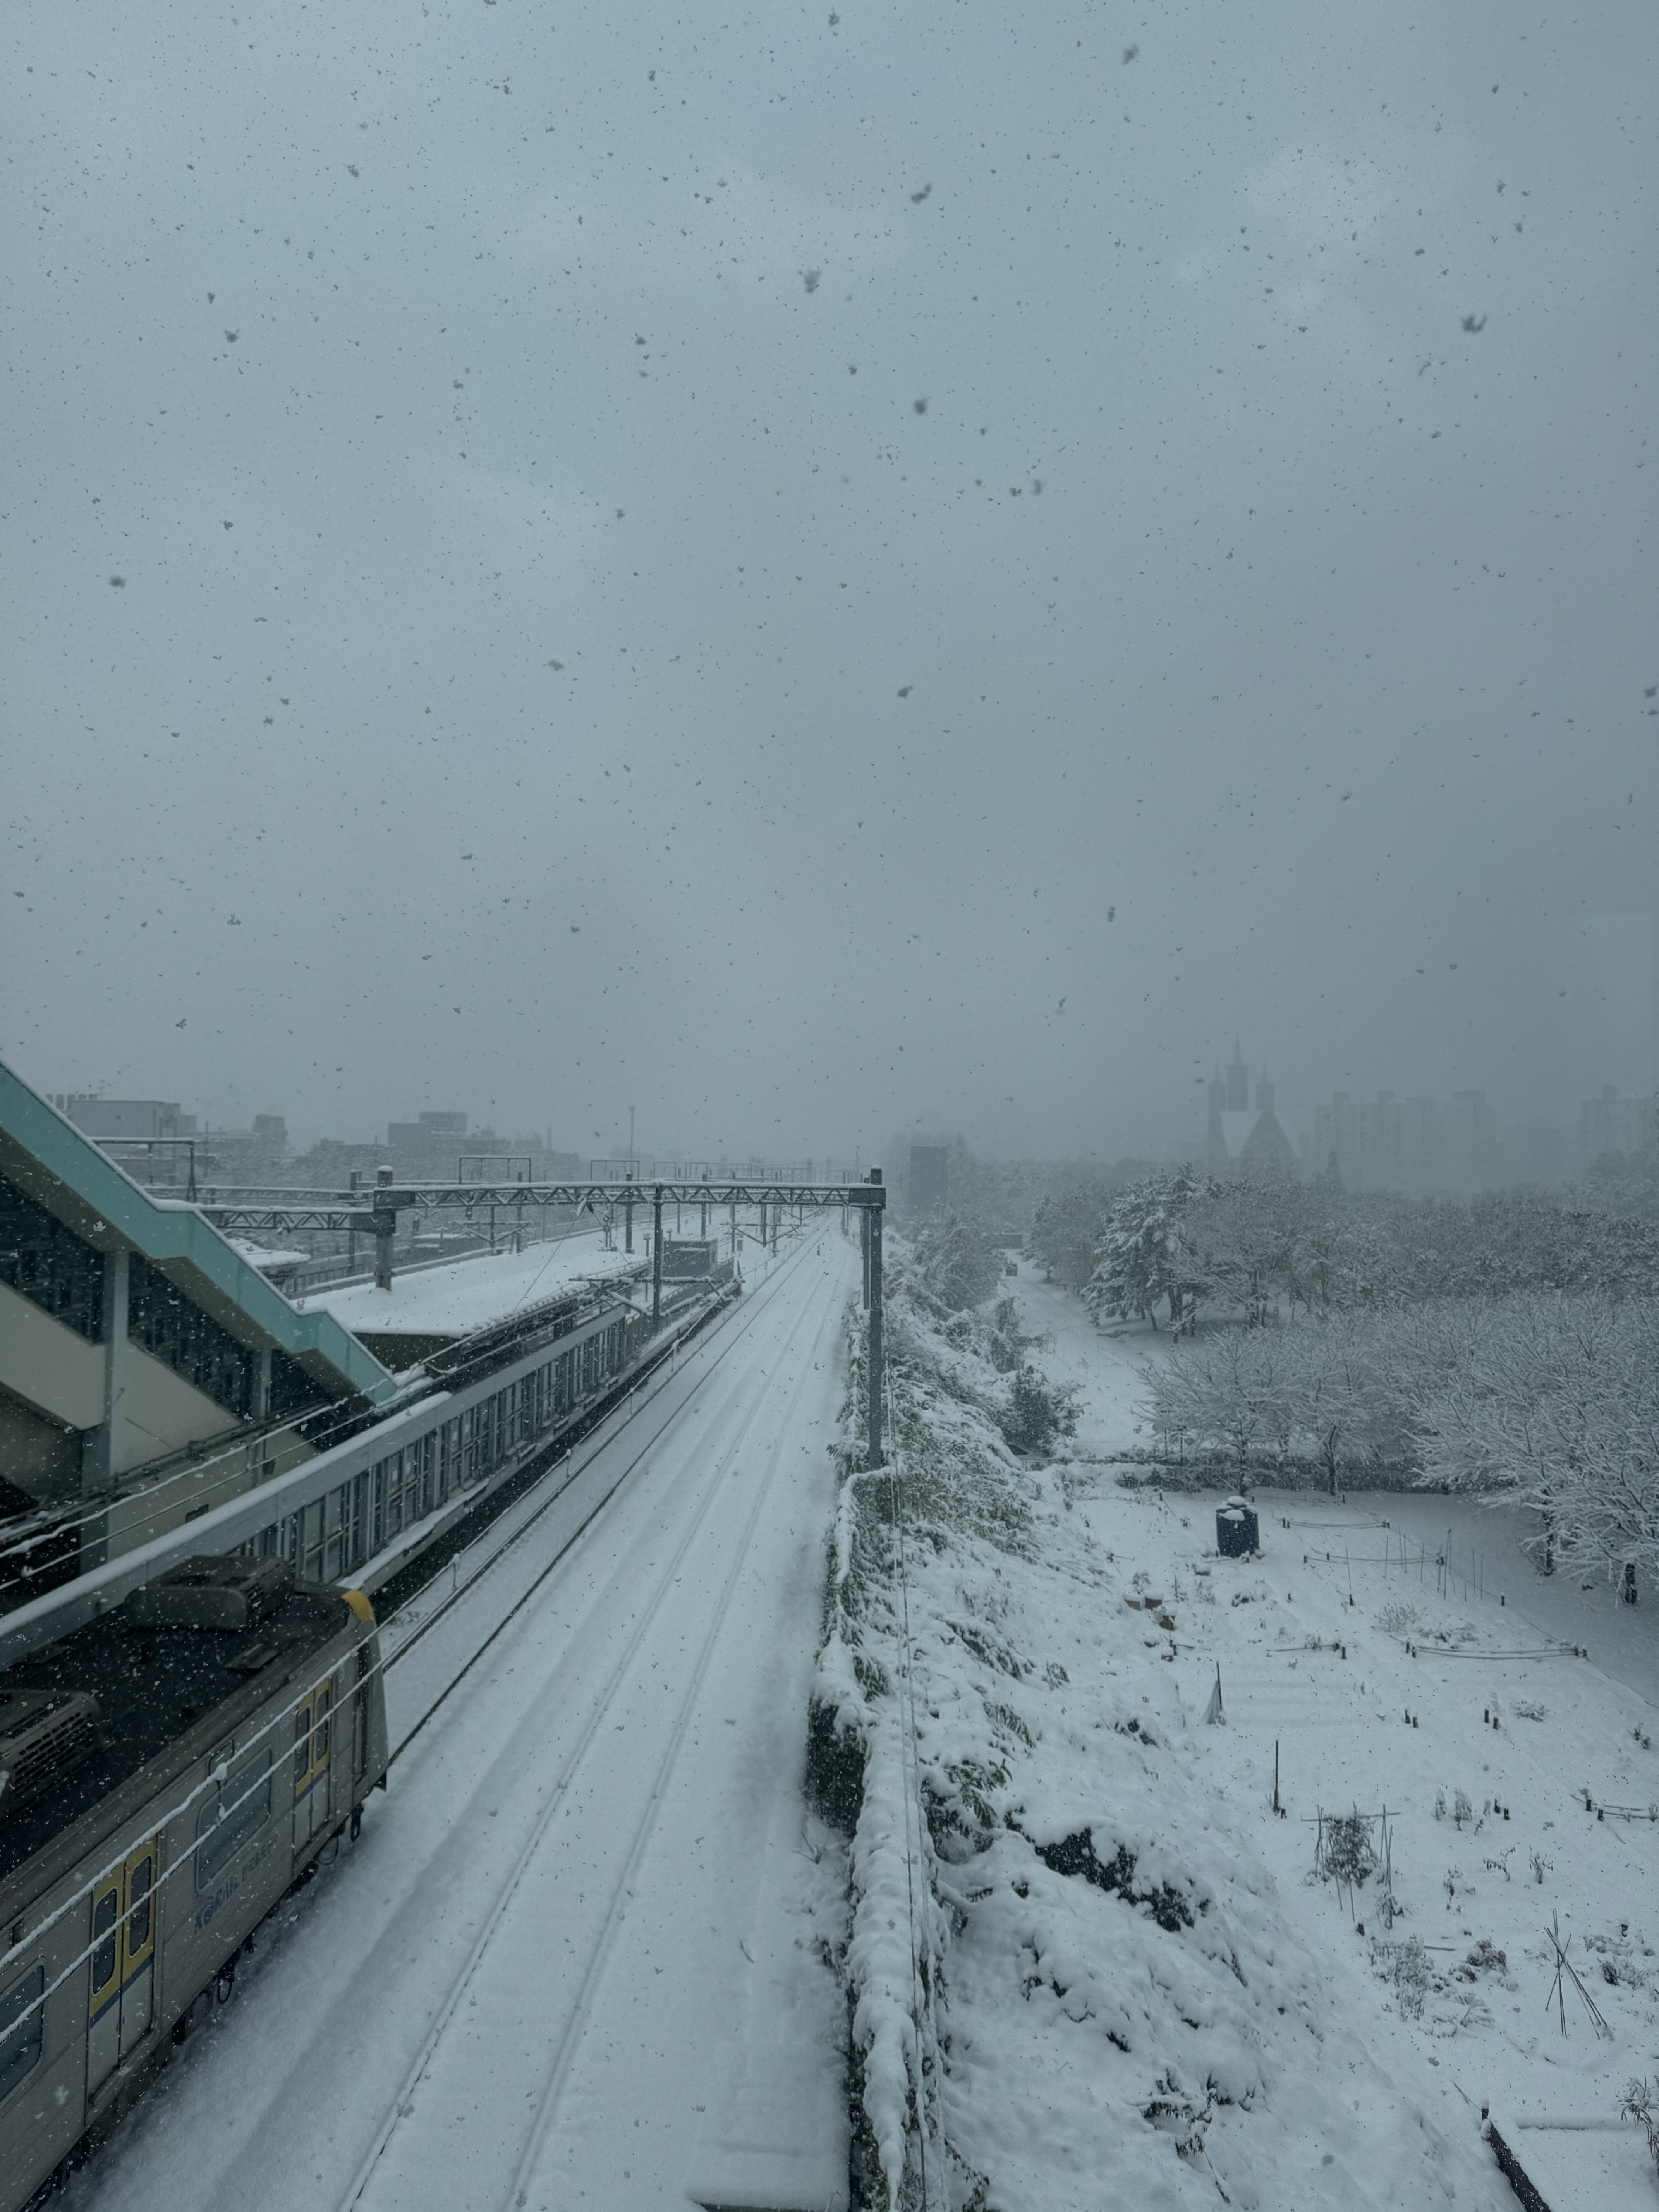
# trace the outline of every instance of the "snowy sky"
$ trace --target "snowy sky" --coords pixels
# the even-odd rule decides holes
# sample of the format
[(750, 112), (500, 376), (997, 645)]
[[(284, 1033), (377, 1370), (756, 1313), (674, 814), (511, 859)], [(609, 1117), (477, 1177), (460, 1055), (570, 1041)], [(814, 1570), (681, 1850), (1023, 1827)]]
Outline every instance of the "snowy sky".
[(0, 118), (7, 154), (3, 1054), (39, 1085), (174, 1097), (220, 1121), (281, 1110), (301, 1132), (359, 1135), (428, 1105), (610, 1146), (638, 1103), (640, 1144), (846, 1154), (918, 1122), (961, 1130), (981, 1151), (1114, 1154), (1184, 1133), (1216, 1051), (1270, 1056), (1292, 1129), (1330, 1090), (1489, 1088), (1506, 1117), (1560, 1111), (1604, 1080), (1651, 1084), (1659, 659), (1653, 569), (1656, 17), (1635, 0), (1574, 16), (1491, 0), (1464, 4), (953, 5), (561, 9), (522, 1), (129, 8), (22, 3), (0, 27)]

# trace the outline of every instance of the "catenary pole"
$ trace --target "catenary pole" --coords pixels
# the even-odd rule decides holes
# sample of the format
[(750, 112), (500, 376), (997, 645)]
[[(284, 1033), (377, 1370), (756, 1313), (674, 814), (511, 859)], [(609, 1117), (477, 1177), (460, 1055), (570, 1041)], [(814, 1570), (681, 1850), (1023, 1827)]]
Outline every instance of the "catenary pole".
[[(872, 1469), (883, 1465), (882, 1441), (883, 1340), (882, 1255), (883, 1214), (879, 1206), (867, 1209), (868, 1338), (867, 1382), (868, 1422), (866, 1466)], [(878, 1168), (870, 1170), (869, 1182), (880, 1185), (883, 1171)]]

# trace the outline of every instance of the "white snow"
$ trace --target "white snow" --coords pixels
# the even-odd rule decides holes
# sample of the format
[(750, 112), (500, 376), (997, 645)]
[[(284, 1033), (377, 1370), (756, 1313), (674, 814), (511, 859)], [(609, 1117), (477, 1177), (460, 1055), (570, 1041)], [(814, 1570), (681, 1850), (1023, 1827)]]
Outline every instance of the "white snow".
[(335, 2208), (653, 2207), (693, 2201), (801, 2208), (843, 2204), (848, 2159), (840, 1990), (821, 1954), (843, 1936), (844, 1856), (806, 1814), (799, 1795), (806, 1689), (821, 1617), (824, 1534), (834, 1504), (830, 1443), (843, 1389), (837, 1325), (857, 1252), (830, 1230), (769, 1271), (677, 1367), (617, 1414), (559, 1501), (389, 1676), (394, 1742), (618, 1478), (617, 1493), (394, 1769), (389, 1795), (371, 1803), (362, 1839), (261, 1935), (233, 1999), (69, 2189), (68, 2203), (106, 2212), (203, 2212), (241, 2199), (273, 2212)]
[[(1161, 1353), (1158, 1339), (1099, 1335), (1075, 1300), (1024, 1278), (1019, 1292), (1028, 1326), (1053, 1332), (1039, 1364), (1083, 1388), (1085, 1414), (1065, 1462), (1034, 1486), (1040, 1568), (1000, 1561), (998, 1637), (1031, 1663), (1026, 1680), (999, 1686), (1036, 1742), (990, 1732), (1036, 1840), (1090, 1826), (1100, 1859), (1121, 1838), (1138, 1854), (1137, 1881), (1184, 1878), (1266, 1948), (1245, 1978), (1324, 2024), (1301, 2060), (1258, 2021), (1256, 2111), (1218, 2110), (1205, 2150), (1236, 2203), (1322, 2203), (1309, 2146), (1333, 2150), (1348, 2204), (1433, 2202), (1437, 2176), (1485, 2201), (1492, 2178), (1474, 2130), (1484, 2102), (1516, 2124), (1516, 2147), (1553, 2205), (1651, 2206), (1656, 2175), (1638, 2130), (1613, 2126), (1623, 2084), (1659, 2069), (1659, 1820), (1597, 1818), (1583, 1806), (1659, 1806), (1659, 1592), (1632, 1609), (1589, 1577), (1540, 1577), (1520, 1550), (1521, 1516), (1426, 1495), (1257, 1493), (1264, 1558), (1249, 1563), (1217, 1559), (1214, 1497), (1121, 1489), (1113, 1456), (1138, 1450), (1136, 1359)], [(1101, 2053), (1085, 2096), (1068, 2078), (1104, 2022), (1164, 2063), (1169, 2012), (1136, 2004), (1134, 1988), (1159, 1981), (1204, 2027), (1203, 2067), (1228, 2094), (1253, 2039), (1227, 2029), (1166, 1935), (1076, 1878), (1053, 1875), (1006, 1832), (972, 1868), (972, 1887), (988, 1889), (951, 1955), (953, 2105), (963, 2151), (994, 2177), (1028, 2169), (1012, 2203), (1088, 2202), (1066, 2178), (1121, 2062)], [(1342, 1813), (1389, 1808), (1400, 1921), (1380, 1929), (1374, 1881), (1352, 1902), (1310, 1877), (1317, 1812)], [(1546, 1929), (1553, 1916), (1612, 2036), (1603, 2039), (1570, 1981), (1563, 2036)], [(1418, 1938), (1431, 1977), (1418, 2017), (1401, 2002), (1381, 1947)], [(954, 1701), (999, 1694), (939, 1653), (928, 1657), (946, 1733)], [(1125, 1754), (1121, 1730), (1137, 1717), (1162, 1735), (1157, 1754)], [(1137, 1591), (1162, 1598), (1173, 1632), (1124, 1605)], [(1576, 2135), (1528, 2124), (1565, 2114), (1604, 2124)], [(1226, 1721), (1201, 1725), (1219, 1665)], [(1016, 1911), (1007, 1883), (1019, 1860), (1031, 1892)], [(1505, 1955), (1502, 1968), (1466, 1964), (1483, 1942)], [(1272, 1812), (1275, 1742), (1287, 1818)], [(1042, 1680), (1054, 1660), (1068, 1670), (1064, 1687)], [(1461, 1829), (1451, 1817), (1461, 1790), (1472, 1810)], [(1349, 2073), (1363, 2109), (1338, 2090)]]
[(326, 1310), (351, 1331), (459, 1335), (487, 1327), (587, 1279), (621, 1275), (642, 1265), (640, 1255), (604, 1250), (595, 1231), (530, 1247), (521, 1253), (484, 1254), (395, 1275), (389, 1291), (367, 1284), (318, 1292), (295, 1301), (301, 1310)]

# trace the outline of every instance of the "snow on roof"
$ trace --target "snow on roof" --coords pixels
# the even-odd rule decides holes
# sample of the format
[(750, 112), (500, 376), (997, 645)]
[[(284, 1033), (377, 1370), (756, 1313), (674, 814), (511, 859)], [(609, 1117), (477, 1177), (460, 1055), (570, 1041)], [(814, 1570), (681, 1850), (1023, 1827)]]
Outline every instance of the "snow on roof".
[(288, 1268), (305, 1265), (310, 1255), (300, 1249), (266, 1248), (246, 1238), (232, 1236), (227, 1239), (239, 1254), (264, 1273), (279, 1267)]
[(389, 1291), (368, 1284), (322, 1291), (294, 1301), (301, 1310), (325, 1310), (354, 1333), (398, 1332), (412, 1334), (461, 1335), (492, 1325), (595, 1276), (618, 1274), (641, 1264), (641, 1255), (605, 1251), (596, 1234), (591, 1232), (531, 1247), (524, 1252), (477, 1255), (442, 1265), (395, 1275)]

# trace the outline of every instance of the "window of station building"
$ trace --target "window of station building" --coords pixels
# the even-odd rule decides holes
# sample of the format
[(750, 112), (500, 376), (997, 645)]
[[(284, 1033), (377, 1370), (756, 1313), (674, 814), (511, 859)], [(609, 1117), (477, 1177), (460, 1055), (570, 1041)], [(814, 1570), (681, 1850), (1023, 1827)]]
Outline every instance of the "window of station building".
[(131, 1261), (128, 1328), (132, 1340), (227, 1410), (245, 1417), (252, 1412), (256, 1358), (189, 1298), (165, 1273), (136, 1253)]
[(91, 1248), (15, 1183), (0, 1176), (0, 1280), (90, 1341), (97, 1341), (101, 1334), (101, 1308), (104, 1255)]
[(323, 1394), (299, 1364), (280, 1351), (274, 1351), (271, 1356), (269, 1413), (275, 1418), (294, 1416), (319, 1406), (323, 1401)]
[(44, 2000), (46, 1975), (44, 1966), (38, 1966), (0, 1991), (0, 2100), (3, 2100), (31, 2072), (41, 2057), (44, 2045)]
[(210, 1886), (237, 1851), (268, 1822), (272, 1810), (272, 1752), (268, 1748), (230, 1776), (198, 1813), (197, 1824), (196, 1887), (198, 1892)]

